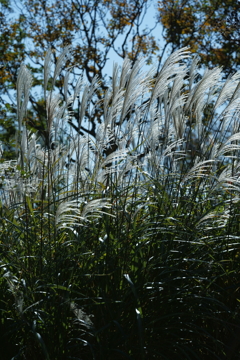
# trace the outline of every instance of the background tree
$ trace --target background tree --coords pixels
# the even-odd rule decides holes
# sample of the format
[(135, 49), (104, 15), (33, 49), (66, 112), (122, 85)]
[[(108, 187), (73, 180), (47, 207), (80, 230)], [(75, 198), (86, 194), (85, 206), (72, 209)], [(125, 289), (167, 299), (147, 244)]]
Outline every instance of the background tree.
[(201, 62), (211, 68), (218, 65), (223, 67), (223, 70), (226, 76), (238, 70), (240, 65), (240, 56), (238, 51), (240, 43), (239, 20), (240, 2), (235, 0), (206, 0), (202, 1), (194, 0), (163, 0), (158, 2), (158, 15), (163, 27), (163, 37), (167, 44), (171, 45), (171, 52), (181, 47), (190, 46), (192, 52), (196, 52), (201, 58)]

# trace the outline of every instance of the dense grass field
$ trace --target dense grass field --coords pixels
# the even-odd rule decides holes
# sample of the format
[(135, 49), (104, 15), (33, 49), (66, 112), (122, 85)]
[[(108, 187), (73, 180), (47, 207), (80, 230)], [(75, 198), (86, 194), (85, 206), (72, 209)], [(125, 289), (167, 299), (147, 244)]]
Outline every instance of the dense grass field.
[[(156, 77), (154, 68), (145, 74), (142, 60), (133, 65), (126, 58), (121, 69), (116, 64), (113, 69), (112, 82), (102, 101), (96, 101), (99, 81), (96, 77), (90, 86), (82, 78), (76, 79), (75, 94), (68, 94), (68, 84), (71, 74), (65, 71), (64, 95), (57, 94), (55, 84), (62, 71), (69, 51), (67, 47), (59, 58), (56, 69), (51, 69), (51, 52), (47, 52), (43, 74), (44, 82), (43, 96), (46, 106), (44, 131), (36, 132), (28, 126), (28, 100), (32, 79), (25, 64), (20, 67), (17, 85), (17, 154), (15, 160), (5, 161), (3, 150), (0, 166), (0, 294), (0, 347), (2, 360), (59, 360), (63, 359), (96, 360), (144, 359), (173, 360), (217, 359), (236, 360), (240, 358), (240, 224), (239, 219), (240, 161), (240, 73), (235, 74), (225, 81), (221, 82), (221, 69), (206, 70), (202, 77), (198, 74), (196, 57), (189, 66), (189, 54), (187, 49), (181, 49), (170, 56)], [(95, 106), (103, 109), (102, 122), (97, 122), (91, 115)], [(96, 127), (96, 138), (90, 134), (94, 123)], [(73, 110), (78, 108), (78, 119), (73, 118)], [(87, 131), (77, 131), (82, 125)]]

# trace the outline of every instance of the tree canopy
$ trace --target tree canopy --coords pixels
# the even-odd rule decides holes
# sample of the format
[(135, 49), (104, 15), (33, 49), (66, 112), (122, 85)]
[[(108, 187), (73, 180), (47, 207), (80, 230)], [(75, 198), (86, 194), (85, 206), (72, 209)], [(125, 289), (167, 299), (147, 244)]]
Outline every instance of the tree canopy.
[[(44, 124), (46, 115), (44, 95), (38, 92), (37, 85), (43, 85), (43, 79), (40, 75), (45, 55), (50, 47), (53, 51), (53, 61), (56, 66), (61, 50), (67, 46), (71, 45), (71, 56), (66, 64), (67, 69), (74, 68), (69, 79), (69, 91), (75, 87), (75, 77), (82, 73), (90, 84), (97, 75), (101, 85), (93, 100), (94, 110), (93, 114), (86, 114), (91, 121), (92, 129), (85, 129), (83, 123), (79, 129), (74, 121), (70, 123), (78, 131), (86, 131), (95, 136), (96, 122), (101, 122), (103, 110), (101, 101), (108, 86), (108, 78), (105, 73), (113, 53), (121, 59), (127, 56), (134, 62), (142, 55), (148, 64), (154, 62), (159, 70), (166, 54), (170, 54), (177, 49), (184, 46), (189, 46), (191, 51), (197, 53), (205, 64), (211, 67), (218, 65), (222, 66), (226, 76), (238, 69), (240, 64), (239, 45), (239, 21), (238, 14), (240, 3), (233, 0), (206, 0), (202, 1), (192, 0), (164, 0), (160, 1), (150, 0), (118, 0), (113, 2), (108, 0), (97, 1), (93, 0), (14, 0), (0, 0), (1, 7), (0, 16), (1, 31), (0, 36), (1, 57), (0, 62), (0, 124), (1, 128), (0, 141), (11, 146), (8, 150), (13, 149), (16, 118), (16, 100), (13, 95), (12, 90), (16, 88), (17, 75), (20, 63), (24, 61), (33, 74), (33, 85), (36, 91), (30, 95), (31, 108), (26, 119), (27, 125), (34, 130), (44, 130)], [(64, 100), (64, 83), (63, 76), (54, 84)], [(151, 26), (146, 26), (146, 18), (150, 12), (152, 17)], [(72, 109), (76, 122), (78, 117), (79, 109)], [(11, 157), (11, 151), (5, 151), (5, 158)], [(159, 40), (159, 25), (161, 25), (162, 34)]]
[(239, 69), (240, 61), (240, 56), (238, 52), (240, 44), (240, 32), (239, 28), (240, 22), (239, 14), (240, 8), (240, 2), (235, 0), (206, 0), (200, 1), (194, 0), (163, 0), (158, 2), (158, 10), (159, 20), (162, 23), (164, 30), (163, 36), (167, 44), (171, 44), (173, 50), (184, 46), (190, 46), (191, 51), (199, 54), (203, 63), (209, 67), (218, 65), (223, 67), (225, 74), (228, 75), (232, 72)]

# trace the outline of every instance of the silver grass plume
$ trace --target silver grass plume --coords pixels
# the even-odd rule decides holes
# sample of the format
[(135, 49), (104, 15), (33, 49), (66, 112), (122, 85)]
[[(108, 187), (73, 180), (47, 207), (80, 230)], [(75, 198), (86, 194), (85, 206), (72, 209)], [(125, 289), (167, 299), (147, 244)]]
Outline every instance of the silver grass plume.
[(53, 88), (54, 86), (56, 81), (66, 61), (71, 55), (71, 46), (69, 45), (70, 46), (65, 47), (59, 57), (57, 61), (57, 62), (54, 73), (53, 78)]
[(46, 54), (44, 64), (44, 96), (46, 102), (46, 95), (48, 83), (51, 69), (51, 60), (52, 50), (49, 48)]
[(80, 208), (81, 203), (79, 198), (79, 200), (74, 200), (67, 202), (62, 202), (58, 207), (55, 218), (55, 223), (58, 229), (64, 228), (68, 228), (72, 230), (78, 226), (86, 226), (87, 222), (91, 219), (95, 219), (106, 213), (103, 209), (108, 209), (112, 206), (107, 199), (100, 199), (92, 200), (85, 204), (82, 210)]
[(19, 131), (21, 131), (23, 118), (26, 112), (29, 98), (29, 95), (32, 83), (32, 76), (30, 72), (24, 64), (21, 64), (18, 75), (17, 80), (17, 114), (19, 129)]

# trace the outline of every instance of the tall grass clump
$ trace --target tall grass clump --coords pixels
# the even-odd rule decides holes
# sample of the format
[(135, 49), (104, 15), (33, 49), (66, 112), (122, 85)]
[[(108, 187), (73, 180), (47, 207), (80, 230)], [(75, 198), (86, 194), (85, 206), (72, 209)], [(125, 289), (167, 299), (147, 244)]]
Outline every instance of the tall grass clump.
[[(239, 223), (240, 155), (240, 73), (236, 73), (221, 83), (221, 68), (207, 69), (202, 76), (198, 74), (196, 57), (189, 68), (189, 52), (185, 47), (171, 55), (157, 76), (154, 68), (147, 72), (142, 71), (143, 60), (132, 63), (126, 58), (121, 69), (114, 64), (111, 84), (103, 99), (97, 101), (99, 79), (95, 77), (90, 85), (85, 84), (83, 77), (73, 80), (69, 71), (65, 73), (63, 94), (57, 94), (55, 86), (71, 51), (67, 47), (60, 56), (54, 72), (51, 66), (51, 51), (47, 52), (44, 67), (44, 85), (43, 94), (46, 110), (44, 127), (37, 132), (28, 125), (28, 102), (32, 80), (31, 74), (25, 65), (20, 67), (17, 84), (17, 102), (16, 159), (0, 163), (1, 181), (0, 203), (1, 257), (0, 298), (2, 359), (83, 359), (150, 359), (176, 360), (197, 359), (239, 359), (240, 340), (239, 305), (240, 301), (239, 284), (240, 227)], [(103, 112), (102, 121), (98, 123), (92, 115), (97, 107)], [(69, 80), (76, 81), (74, 94), (68, 93)], [(78, 110), (77, 120), (72, 114)]]

